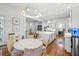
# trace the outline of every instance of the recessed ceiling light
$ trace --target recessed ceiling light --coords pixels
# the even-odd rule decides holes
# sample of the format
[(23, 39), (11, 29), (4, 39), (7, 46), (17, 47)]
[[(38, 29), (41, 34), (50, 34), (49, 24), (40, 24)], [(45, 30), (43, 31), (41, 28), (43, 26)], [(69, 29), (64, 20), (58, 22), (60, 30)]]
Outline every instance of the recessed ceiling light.
[(52, 22), (48, 20), (47, 23), (51, 23)]
[(41, 15), (40, 11), (39, 13), (38, 13), (40, 17)]
[(24, 17), (27, 15), (23, 14)]
[(29, 9), (28, 7), (27, 11), (31, 10)]
[(21, 11), (24, 12), (24, 10)]

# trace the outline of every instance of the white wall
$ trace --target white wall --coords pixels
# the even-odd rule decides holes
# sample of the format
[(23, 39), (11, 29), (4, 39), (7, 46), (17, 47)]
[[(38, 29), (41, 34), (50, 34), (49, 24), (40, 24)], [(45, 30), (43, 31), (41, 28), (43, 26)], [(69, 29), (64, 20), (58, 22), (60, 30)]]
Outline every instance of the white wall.
[[(3, 16), (5, 19), (5, 35), (4, 40), (6, 41), (8, 38), (8, 34), (12, 32), (13, 32), (12, 29), (12, 18), (15, 17), (20, 19), (20, 31), (15, 33), (14, 31), (15, 35), (19, 35), (21, 39), (22, 35), (24, 35), (25, 37), (26, 31), (27, 30), (29, 30), (29, 22), (26, 22), (27, 19), (30, 20), (34, 20), (32, 19), (28, 18), (30, 19), (23, 17), (20, 13), (22, 13), (17, 9), (16, 9), (9, 5), (4, 4), (0, 4), (0, 16)], [(34, 25), (33, 24), (33, 28), (36, 26), (34, 22), (35, 22), (35, 21), (31, 21)], [(36, 21), (36, 23), (38, 24), (39, 22)]]
[(79, 6), (77, 7), (73, 7), (71, 10), (71, 15), (72, 23), (72, 27), (79, 27)]
[(31, 18), (26, 18), (26, 24), (28, 24), (29, 28), (28, 26), (27, 31), (29, 31), (28, 27), (29, 29), (30, 27), (30, 23), (31, 25), (32, 32), (38, 31), (37, 30), (37, 25), (43, 24), (42, 23), (42, 22)]
[(18, 17), (20, 20), (20, 32), (15, 33), (18, 35), (20, 35), (21, 38), (21, 34), (22, 36), (24, 32), (22, 31), (24, 31), (23, 27), (24, 21), (25, 18), (21, 16), (19, 11), (16, 9), (11, 7), (11, 6), (3, 4), (0, 4), (0, 16), (3, 16), (5, 19), (5, 35), (4, 40), (6, 41), (8, 38), (8, 33), (11, 33), (12, 31), (12, 17)]

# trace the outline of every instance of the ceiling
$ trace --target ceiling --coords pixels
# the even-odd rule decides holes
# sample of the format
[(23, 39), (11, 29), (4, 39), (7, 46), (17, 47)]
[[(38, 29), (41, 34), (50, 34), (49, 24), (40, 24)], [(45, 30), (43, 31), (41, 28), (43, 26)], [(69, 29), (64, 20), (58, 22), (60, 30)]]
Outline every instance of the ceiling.
[(26, 7), (30, 7), (35, 8), (38, 10), (40, 11), (38, 12), (40, 12), (42, 16), (39, 18), (46, 20), (50, 20), (59, 18), (63, 18), (66, 17), (64, 18), (69, 17), (70, 13), (70, 8), (76, 6), (78, 6), (79, 4), (75, 3), (8, 3), (10, 4), (6, 4), (8, 5), (19, 10), (21, 10)]

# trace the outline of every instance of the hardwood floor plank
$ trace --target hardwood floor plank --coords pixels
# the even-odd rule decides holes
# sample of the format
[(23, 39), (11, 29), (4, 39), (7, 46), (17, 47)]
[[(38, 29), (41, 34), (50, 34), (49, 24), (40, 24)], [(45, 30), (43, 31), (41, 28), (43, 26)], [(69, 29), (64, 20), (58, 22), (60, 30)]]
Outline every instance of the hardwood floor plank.
[(64, 45), (60, 45), (56, 43), (58, 42), (56, 41), (61, 40), (64, 42), (64, 36), (57, 36), (55, 41), (54, 39), (54, 42), (50, 44), (47, 48), (47, 51), (46, 51), (48, 55), (53, 56), (66, 56), (64, 55), (69, 56), (71, 55), (71, 53), (67, 53), (64, 48)]

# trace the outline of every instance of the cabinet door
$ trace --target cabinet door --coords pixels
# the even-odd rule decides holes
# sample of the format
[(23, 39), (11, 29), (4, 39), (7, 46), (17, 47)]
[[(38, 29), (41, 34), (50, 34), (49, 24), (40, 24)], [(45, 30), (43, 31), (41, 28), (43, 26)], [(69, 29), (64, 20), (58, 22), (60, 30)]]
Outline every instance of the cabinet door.
[(69, 52), (71, 52), (71, 38), (70, 37), (66, 37), (65, 40), (65, 50)]

